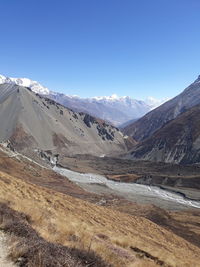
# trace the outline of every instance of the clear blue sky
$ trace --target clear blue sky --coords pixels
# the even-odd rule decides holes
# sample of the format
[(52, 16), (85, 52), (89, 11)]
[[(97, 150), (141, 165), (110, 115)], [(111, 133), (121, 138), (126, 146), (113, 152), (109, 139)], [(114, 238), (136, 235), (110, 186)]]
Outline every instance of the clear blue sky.
[(114, 93), (120, 95), (128, 95), (138, 99), (143, 99), (148, 96), (153, 96), (157, 98), (172, 97), (181, 91), (200, 74), (200, 0), (194, 0), (54, 0), (0, 0), (0, 8), (1, 12), (0, 19), (0, 73), (12, 77), (27, 77), (39, 81), (51, 89), (64, 92), (68, 94), (75, 94), (83, 96), (110, 95)]

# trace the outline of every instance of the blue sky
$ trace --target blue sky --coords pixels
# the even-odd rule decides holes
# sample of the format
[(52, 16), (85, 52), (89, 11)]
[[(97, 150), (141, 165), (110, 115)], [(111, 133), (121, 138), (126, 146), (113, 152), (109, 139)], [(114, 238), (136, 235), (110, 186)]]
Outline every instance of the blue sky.
[(143, 99), (150, 95), (159, 98), (172, 97), (180, 92), (200, 74), (200, 18), (199, 14), (200, 0), (69, 0), (59, 0), (55, 1), (49, 0), (0, 0), (0, 49), (1, 53), (0, 62), (0, 73), (7, 76), (16, 77), (28, 77), (42, 83), (51, 89), (69, 94), (74, 94), (87, 97), (101, 95), (109, 95), (114, 94), (131, 96), (138, 99)]

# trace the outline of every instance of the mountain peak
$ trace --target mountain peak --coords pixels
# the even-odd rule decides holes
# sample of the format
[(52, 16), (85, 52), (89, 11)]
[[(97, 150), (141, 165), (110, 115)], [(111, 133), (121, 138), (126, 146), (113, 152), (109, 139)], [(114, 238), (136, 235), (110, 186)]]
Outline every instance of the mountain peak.
[(196, 79), (194, 83), (200, 83), (200, 74), (197, 79)]
[(0, 142), (10, 141), (11, 144), (16, 150), (25, 151), (32, 154), (35, 150), (40, 151), (52, 150), (55, 154), (67, 155), (84, 154), (86, 150), (87, 153), (97, 156), (104, 154), (113, 154), (123, 153), (126, 148), (127, 141), (119, 130), (111, 125), (103, 121), (84, 113), (76, 113), (53, 101), (45, 97), (36, 94), (27, 88), (13, 83), (5, 83), (0, 85), (0, 123), (2, 127), (0, 134)]
[(30, 88), (33, 92), (43, 95), (46, 95), (50, 93), (49, 89), (45, 87), (36, 81), (30, 80), (32, 79), (24, 78), (15, 78), (7, 77), (3, 75), (0, 75), (0, 84), (8, 83), (13, 84), (14, 84)]
[(63, 93), (55, 92), (51, 91), (39, 83), (28, 78), (13, 78), (0, 75), (0, 84), (14, 84), (25, 87), (30, 88), (33, 92), (38, 94), (42, 96), (45, 96), (75, 111), (88, 113), (93, 116), (98, 117), (104, 120), (108, 121), (117, 126), (118, 126), (128, 121), (133, 119), (137, 119), (141, 117), (154, 108), (161, 104), (158, 100), (152, 98), (147, 101), (139, 100), (133, 98), (129, 96), (120, 96), (114, 93), (109, 96), (99, 96), (87, 98), (83, 98), (76, 95), (67, 95)]

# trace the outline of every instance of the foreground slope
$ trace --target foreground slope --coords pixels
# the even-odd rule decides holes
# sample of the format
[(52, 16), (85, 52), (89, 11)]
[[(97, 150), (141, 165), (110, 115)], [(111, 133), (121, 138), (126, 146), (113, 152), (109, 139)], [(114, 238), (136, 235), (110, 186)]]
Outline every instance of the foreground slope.
[(175, 119), (171, 121), (159, 130), (154, 133), (150, 138), (140, 143), (130, 152), (128, 157), (132, 159), (138, 159), (154, 161), (159, 161), (185, 164), (198, 163), (200, 162), (200, 128), (199, 124), (200, 110), (200, 105), (198, 105), (185, 112), (180, 115)]
[[(32, 183), (23, 181), (23, 175), (20, 175), (20, 179), (1, 171), (0, 172), (0, 201), (9, 203), (10, 207), (17, 211), (25, 213), (31, 226), (47, 241), (68, 246), (74, 246), (78, 248), (92, 249), (105, 260), (115, 266), (186, 266), (199, 266), (200, 256), (200, 249), (184, 239), (145, 218), (139, 216), (131, 215), (96, 205), (90, 203), (37, 185)], [(17, 168), (15, 173), (21, 172), (23, 169)], [(32, 173), (35, 167), (33, 163), (31, 167)], [(6, 162), (8, 167), (9, 161)], [(19, 160), (17, 164), (21, 164)]]
[(136, 141), (143, 141), (151, 136), (158, 130), (171, 120), (175, 119), (179, 115), (194, 106), (200, 103), (200, 75), (197, 80), (188, 87), (179, 95), (150, 112), (143, 117), (137, 121), (125, 127), (123, 131), (126, 134), (133, 137)]
[(21, 151), (27, 152), (27, 150), (35, 153), (48, 150), (53, 154), (65, 154), (69, 155), (74, 154), (82, 154), (86, 153), (96, 155), (117, 153), (126, 150), (126, 140), (121, 132), (114, 127), (109, 125), (104, 122), (84, 113), (76, 113), (60, 105), (53, 101), (35, 94), (30, 89), (16, 85), (10, 84), (0, 85), (0, 123), (1, 127), (0, 136), (0, 142), (10, 141), (11, 146)]

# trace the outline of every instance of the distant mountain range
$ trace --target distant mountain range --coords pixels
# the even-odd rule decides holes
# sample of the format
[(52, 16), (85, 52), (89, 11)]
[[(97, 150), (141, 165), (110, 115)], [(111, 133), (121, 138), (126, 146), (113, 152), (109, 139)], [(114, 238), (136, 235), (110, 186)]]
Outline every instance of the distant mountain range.
[(106, 121), (111, 123), (116, 126), (120, 126), (123, 123), (128, 121), (133, 118), (138, 119), (151, 110), (151, 107), (142, 101), (135, 100), (129, 97), (118, 97), (114, 95), (107, 97), (82, 98), (78, 97), (70, 96), (58, 93), (51, 93), (47, 96), (63, 105), (76, 111), (80, 111), (88, 113), (93, 116), (98, 117)]
[(76, 96), (72, 96), (66, 95), (62, 93), (50, 91), (49, 89), (43, 86), (39, 83), (26, 78), (14, 78), (6, 77), (0, 74), (0, 84), (8, 83), (15, 84), (30, 88), (34, 92), (52, 99), (68, 108), (72, 109), (78, 112), (85, 112), (91, 115), (102, 119), (106, 121), (111, 123), (116, 126), (119, 126), (131, 120), (136, 120), (144, 115), (154, 108), (163, 103), (163, 101), (159, 101), (151, 97), (147, 98), (147, 101), (136, 100), (128, 96), (120, 97), (116, 95), (108, 96), (87, 98), (83, 98)]

